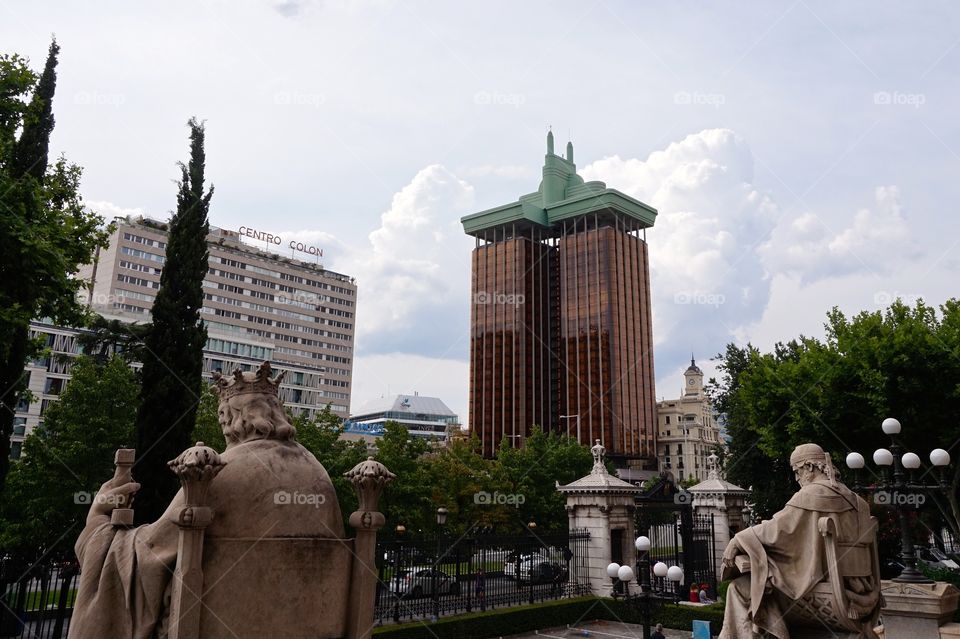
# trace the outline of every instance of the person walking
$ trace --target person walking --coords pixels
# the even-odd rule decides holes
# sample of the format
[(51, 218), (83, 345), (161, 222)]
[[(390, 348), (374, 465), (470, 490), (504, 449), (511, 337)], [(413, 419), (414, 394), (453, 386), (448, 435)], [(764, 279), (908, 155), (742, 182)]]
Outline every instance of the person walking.
[(663, 625), (658, 623), (655, 628), (651, 635), (651, 639), (666, 639), (663, 633)]

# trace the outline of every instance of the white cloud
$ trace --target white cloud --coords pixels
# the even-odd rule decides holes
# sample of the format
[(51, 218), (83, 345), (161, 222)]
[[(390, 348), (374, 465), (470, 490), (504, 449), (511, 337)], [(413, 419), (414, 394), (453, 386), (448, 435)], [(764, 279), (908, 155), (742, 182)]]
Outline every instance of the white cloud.
[(488, 164), (468, 167), (459, 172), (466, 177), (476, 178), (492, 176), (501, 178), (514, 179), (528, 179), (532, 180), (536, 178), (539, 173), (533, 167), (525, 165), (496, 165)]
[(753, 157), (744, 140), (728, 129), (703, 130), (652, 154), (645, 160), (610, 157), (595, 162), (582, 169), (583, 178), (600, 180), (659, 209), (655, 226), (648, 231), (657, 366), (670, 377), (657, 376), (668, 393), (678, 383), (673, 370), (683, 361), (684, 368), (692, 350), (702, 361), (717, 353), (741, 325), (760, 319), (769, 297), (769, 280), (755, 247), (766, 238), (774, 226), (778, 212), (775, 203), (752, 184)]
[(102, 200), (85, 200), (84, 203), (88, 209), (102, 216), (108, 221), (116, 217), (138, 216), (145, 215), (143, 209), (139, 208), (126, 208), (108, 201)]
[(368, 235), (369, 245), (360, 247), (332, 261), (330, 268), (356, 276), (358, 284), (358, 346), (361, 352), (400, 351), (438, 356), (451, 352), (464, 353), (468, 333), (469, 259), (472, 242), (463, 232), (458, 218), (474, 209), (474, 188), (440, 165), (431, 165), (419, 171), (412, 181), (393, 196), (390, 208), (381, 215), (380, 226)]
[(804, 285), (826, 277), (839, 277), (856, 273), (887, 274), (895, 267), (918, 256), (917, 248), (911, 239), (911, 231), (904, 218), (899, 190), (896, 186), (879, 186), (875, 192), (875, 210), (862, 209), (857, 212), (849, 226), (834, 231), (836, 224), (825, 221), (823, 217), (809, 212), (777, 228), (772, 237), (760, 250), (770, 270), (798, 277)]

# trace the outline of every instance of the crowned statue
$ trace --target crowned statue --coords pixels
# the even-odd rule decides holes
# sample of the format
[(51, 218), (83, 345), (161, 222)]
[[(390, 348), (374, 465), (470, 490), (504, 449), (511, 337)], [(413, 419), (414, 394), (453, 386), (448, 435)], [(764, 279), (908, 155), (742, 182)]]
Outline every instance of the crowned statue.
[(875, 639), (874, 630), (882, 603), (876, 542), (876, 521), (871, 517), (868, 504), (839, 481), (830, 457), (820, 446), (811, 443), (798, 446), (791, 455), (790, 463), (801, 489), (769, 520), (736, 533), (723, 554), (723, 579), (732, 579), (727, 592), (721, 639), (824, 637), (859, 637)]
[[(199, 443), (170, 464), (184, 485), (158, 521), (137, 527), (118, 525), (113, 510), (128, 501), (140, 486), (122, 473), (103, 484), (90, 509), (85, 526), (75, 546), (81, 566), (81, 578), (69, 635), (73, 639), (167, 637), (170, 630), (171, 597), (178, 601), (190, 594), (190, 581), (175, 576), (202, 569), (205, 573), (222, 575), (223, 586), (209, 596), (238, 597), (259, 586), (237, 577), (241, 574), (272, 579), (275, 562), (262, 559), (271, 547), (266, 540), (285, 540), (343, 547), (344, 529), (337, 497), (326, 470), (309, 451), (295, 441), (295, 429), (287, 419), (277, 394), (281, 375), (272, 379), (270, 365), (266, 362), (253, 372), (236, 371), (232, 376), (214, 375), (214, 389), (219, 397), (219, 422), (226, 439), (226, 450), (219, 454)], [(253, 636), (236, 627), (218, 631), (198, 630), (200, 636)], [(198, 602), (197, 609), (203, 608), (204, 623), (215, 623), (216, 610)], [(192, 566), (183, 556), (192, 542), (196, 556)], [(195, 590), (209, 589), (213, 578), (199, 579)], [(342, 558), (349, 576), (350, 550)], [(270, 583), (269, 589), (281, 589), (282, 583)], [(309, 499), (292, 499), (290, 495), (307, 495)], [(247, 607), (259, 605), (251, 595)], [(341, 626), (329, 634), (346, 634)], [(385, 482), (393, 477), (383, 468)], [(341, 556), (327, 549), (328, 557)], [(190, 636), (182, 631), (169, 636)], [(318, 628), (312, 636), (325, 636)]]

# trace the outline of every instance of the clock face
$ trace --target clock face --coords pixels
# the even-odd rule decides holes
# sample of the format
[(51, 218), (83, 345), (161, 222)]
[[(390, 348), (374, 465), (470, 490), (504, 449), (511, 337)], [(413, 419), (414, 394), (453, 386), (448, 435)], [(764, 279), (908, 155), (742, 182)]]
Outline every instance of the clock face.
[(692, 378), (688, 378), (688, 385), (693, 385), (695, 380)]

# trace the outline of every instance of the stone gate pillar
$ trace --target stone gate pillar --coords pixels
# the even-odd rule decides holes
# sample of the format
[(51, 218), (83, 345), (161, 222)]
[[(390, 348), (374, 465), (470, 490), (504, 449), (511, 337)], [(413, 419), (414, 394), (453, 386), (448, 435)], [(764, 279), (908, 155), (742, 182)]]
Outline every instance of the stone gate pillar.
[(634, 566), (635, 560), (634, 540), (635, 536), (635, 498), (640, 488), (609, 474), (604, 463), (604, 448), (598, 439), (592, 449), (594, 464), (590, 474), (567, 485), (557, 485), (557, 490), (565, 495), (570, 531), (585, 531), (589, 533), (585, 556), (572, 558), (579, 565), (585, 566), (592, 593), (599, 596), (611, 596), (612, 583), (606, 572), (607, 565), (612, 562)]
[(714, 529), (714, 554), (716, 574), (718, 578), (722, 571), (722, 554), (733, 535), (749, 525), (744, 518), (744, 509), (750, 492), (721, 478), (717, 465), (718, 457), (712, 453), (708, 458), (709, 471), (708, 479), (688, 489), (693, 496), (692, 506), (697, 515), (713, 515)]

